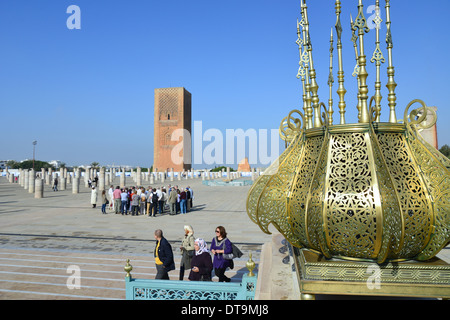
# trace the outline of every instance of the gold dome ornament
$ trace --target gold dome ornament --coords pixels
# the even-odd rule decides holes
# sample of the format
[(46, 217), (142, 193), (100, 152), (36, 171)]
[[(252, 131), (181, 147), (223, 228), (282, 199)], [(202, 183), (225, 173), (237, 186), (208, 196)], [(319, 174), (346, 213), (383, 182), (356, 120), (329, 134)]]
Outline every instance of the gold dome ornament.
[(124, 268), (125, 273), (126, 271), (126, 276), (127, 278), (131, 278), (131, 272), (133, 269), (132, 264), (131, 266), (130, 261), (128, 258), (126, 261), (126, 266)]
[[(282, 122), (279, 135), (286, 141), (287, 149), (264, 173), (253, 185), (248, 195), (247, 210), (249, 217), (266, 233), (270, 234), (269, 225), (273, 224), (293, 246), (319, 252), (327, 258), (336, 258), (375, 261), (381, 264), (388, 260), (429, 260), (439, 253), (450, 241), (450, 160), (424, 141), (418, 130), (434, 125), (436, 121), (435, 112), (431, 121), (427, 117), (429, 109), (422, 100), (414, 100), (406, 107), (403, 121), (397, 121), (395, 112), (396, 102), (394, 71), (392, 55), (393, 44), (390, 29), (390, 1), (386, 0), (386, 14), (388, 58), (389, 122), (380, 122), (381, 109), (380, 76), (381, 65), (384, 61), (379, 44), (379, 27), (375, 29), (377, 35), (376, 48), (371, 62), (376, 62), (377, 78), (375, 85), (375, 94), (368, 105), (368, 92), (366, 62), (364, 51), (364, 34), (368, 32), (362, 1), (359, 0), (357, 17), (352, 25), (354, 32), (358, 31), (359, 49), (358, 60), (359, 123), (345, 124), (345, 96), (342, 50), (338, 50), (339, 68), (340, 124), (333, 125), (331, 96), (328, 109), (318, 100), (316, 88), (311, 88), (311, 83), (316, 84), (309, 34), (306, 0), (302, 0), (302, 33), (298, 30), (300, 53), (300, 75), (303, 83), (303, 108), (305, 113), (295, 109)], [(342, 46), (341, 37), (342, 29), (340, 21), (341, 1), (336, 0), (338, 46)], [(374, 21), (380, 27), (379, 0), (376, 3), (378, 13)], [(410, 108), (417, 103), (421, 106), (409, 113)]]
[(249, 271), (248, 276), (251, 277), (255, 276), (255, 274), (253, 272), (254, 268), (255, 270), (256, 265), (254, 261), (252, 259), (252, 253), (249, 254), (249, 259), (246, 264), (246, 266)]

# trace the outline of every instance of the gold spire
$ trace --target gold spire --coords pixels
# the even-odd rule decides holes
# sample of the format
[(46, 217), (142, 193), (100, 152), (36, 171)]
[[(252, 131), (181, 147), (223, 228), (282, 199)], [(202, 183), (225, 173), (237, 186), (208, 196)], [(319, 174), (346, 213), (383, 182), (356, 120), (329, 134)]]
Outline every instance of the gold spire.
[(328, 82), (329, 88), (329, 98), (328, 105), (329, 103), (328, 116), (328, 123), (330, 126), (333, 125), (333, 115), (334, 111), (333, 110), (333, 106), (332, 89), (334, 81), (333, 74), (333, 53), (334, 49), (333, 44), (334, 43), (333, 38), (333, 29), (331, 29), (330, 44), (330, 70)]
[(335, 27), (337, 34), (337, 48), (339, 65), (338, 74), (338, 80), (339, 86), (337, 92), (340, 99), (339, 103), (340, 117), (340, 124), (342, 125), (346, 123), (345, 119), (346, 105), (344, 97), (347, 91), (344, 86), (344, 70), (343, 66), (342, 47), (342, 40), (341, 42), (342, 34), (342, 26), (340, 18), (341, 12), (341, 0), (336, 0), (336, 11), (337, 19)]
[(312, 120), (311, 122), (311, 126), (310, 128), (308, 118), (311, 99), (309, 91), (309, 80), (307, 76), (308, 71), (308, 67), (309, 60), (308, 55), (305, 49), (305, 42), (303, 38), (302, 40), (301, 34), (300, 27), (303, 23), (303, 19), (300, 23), (297, 18), (297, 34), (298, 38), (296, 42), (299, 47), (299, 53), (300, 57), (299, 64), (299, 68), (297, 76), (298, 79), (301, 79), (302, 83), (303, 95), (303, 108), (305, 116), (305, 123), (306, 129), (310, 129), (312, 126)]
[(314, 68), (314, 65), (312, 52), (312, 48), (309, 30), (309, 26), (308, 13), (307, 9), (306, 0), (301, 0), (303, 16), (305, 23), (306, 32), (307, 36), (307, 49), (309, 56), (310, 69), (309, 71), (311, 95), (312, 97), (312, 107), (314, 110), (313, 127), (318, 128), (322, 127), (322, 122), (320, 118), (320, 100), (318, 95), (318, 91), (319, 87), (316, 80), (316, 72)]
[[(376, 47), (371, 60), (372, 63), (376, 63), (376, 71), (375, 94), (373, 98), (375, 104), (375, 108), (373, 111), (375, 111), (375, 122), (380, 122), (381, 110), (381, 102), (382, 98), (381, 91), (381, 69), (380, 71), (381, 63), (385, 63), (385, 59), (380, 48), (380, 31), (382, 19), (381, 20), (379, 0), (376, 0), (376, 13), (374, 21), (376, 28)], [(372, 109), (370, 111), (372, 114)]]
[(396, 99), (395, 89), (397, 86), (394, 79), (395, 69), (393, 65), (393, 61), (392, 54), (393, 44), (391, 30), (390, 5), (390, 0), (386, 0), (386, 17), (387, 35), (386, 39), (388, 54), (388, 66), (387, 70), (388, 78), (388, 82), (386, 86), (388, 88), (389, 92), (388, 98), (390, 110), (389, 119), (389, 123), (397, 123), (397, 119), (395, 111), (396, 103), (397, 97)]
[(370, 121), (367, 102), (368, 98), (368, 92), (367, 80), (368, 74), (366, 68), (366, 59), (364, 45), (364, 34), (369, 32), (366, 19), (364, 15), (363, 5), (362, 0), (359, 0), (358, 11), (358, 15), (355, 20), (353, 27), (353, 31), (359, 30), (358, 33), (360, 49), (358, 61), (359, 69), (360, 88), (359, 88), (361, 103), (361, 115), (359, 121), (361, 123), (369, 123)]

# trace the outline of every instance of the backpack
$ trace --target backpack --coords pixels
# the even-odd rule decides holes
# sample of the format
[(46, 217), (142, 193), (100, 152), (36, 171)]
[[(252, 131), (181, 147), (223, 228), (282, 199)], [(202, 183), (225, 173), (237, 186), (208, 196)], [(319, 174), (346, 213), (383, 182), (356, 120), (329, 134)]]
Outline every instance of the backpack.
[(158, 201), (158, 196), (156, 192), (154, 192), (152, 196), (152, 201), (153, 203), (157, 203)]

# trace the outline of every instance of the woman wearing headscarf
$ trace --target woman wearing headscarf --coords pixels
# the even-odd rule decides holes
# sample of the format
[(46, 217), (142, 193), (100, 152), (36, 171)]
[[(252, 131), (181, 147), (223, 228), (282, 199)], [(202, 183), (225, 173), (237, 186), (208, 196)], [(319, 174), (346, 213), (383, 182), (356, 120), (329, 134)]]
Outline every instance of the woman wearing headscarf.
[(207, 248), (207, 245), (204, 239), (199, 238), (195, 240), (194, 247), (195, 245), (195, 255), (192, 259), (191, 264), (191, 271), (189, 276), (189, 280), (194, 281), (211, 281), (211, 275), (213, 267), (211, 256)]
[(182, 257), (180, 265), (180, 271), (179, 280), (183, 280), (184, 276), (185, 270), (191, 269), (191, 259), (193, 258), (195, 249), (194, 246), (194, 232), (192, 227), (188, 225), (185, 225), (184, 228), (185, 235), (182, 241), (182, 245), (180, 248), (182, 253)]

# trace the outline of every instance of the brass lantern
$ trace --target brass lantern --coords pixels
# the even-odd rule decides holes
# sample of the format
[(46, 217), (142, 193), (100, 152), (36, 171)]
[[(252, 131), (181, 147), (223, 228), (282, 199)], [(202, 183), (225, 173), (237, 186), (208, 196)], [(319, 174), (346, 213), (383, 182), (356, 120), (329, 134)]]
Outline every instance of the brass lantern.
[[(312, 56), (306, 0), (302, 0), (302, 21), (298, 23), (298, 42), (300, 50), (300, 69), (298, 77), (302, 79), (303, 89), (304, 113), (295, 109), (283, 121), (280, 128), (281, 137), (286, 141), (287, 149), (264, 173), (253, 185), (247, 198), (247, 211), (250, 218), (265, 232), (270, 234), (269, 225), (273, 224), (293, 246), (319, 252), (327, 258), (352, 259), (382, 263), (388, 260), (428, 260), (438, 254), (450, 241), (450, 161), (422, 139), (419, 130), (436, 123), (436, 116), (433, 112), (433, 119), (426, 119), (429, 109), (422, 100), (414, 100), (406, 107), (403, 121), (397, 121), (395, 113), (395, 91), (394, 68), (392, 64), (392, 37), (390, 33), (390, 1), (386, 0), (388, 60), (389, 122), (380, 122), (381, 99), (379, 68), (384, 61), (379, 44), (379, 28), (377, 28), (377, 46), (371, 61), (376, 63), (377, 77), (375, 94), (368, 105), (368, 94), (366, 63), (363, 41), (368, 30), (363, 11), (363, 0), (359, 0), (358, 15), (352, 25), (357, 63), (359, 123), (345, 124), (345, 95), (341, 37), (342, 29), (340, 21), (341, 1), (336, 1), (339, 68), (338, 74), (341, 122), (333, 126), (331, 94), (328, 108), (318, 100), (318, 90)], [(419, 103), (420, 107), (410, 112), (411, 106)], [(381, 19), (378, 13), (375, 22), (380, 25)], [(359, 38), (359, 53), (356, 43)], [(379, 10), (379, 0), (375, 2)], [(330, 89), (333, 83), (329, 80)]]

